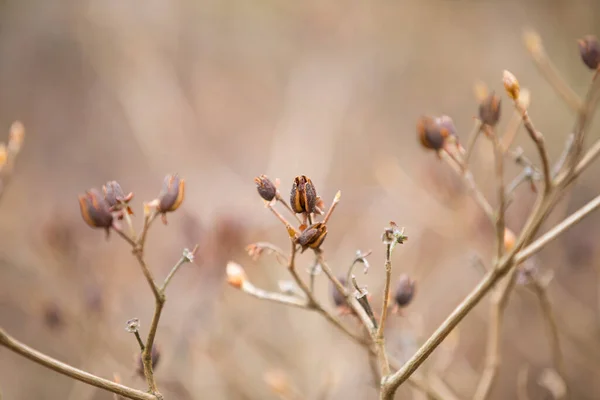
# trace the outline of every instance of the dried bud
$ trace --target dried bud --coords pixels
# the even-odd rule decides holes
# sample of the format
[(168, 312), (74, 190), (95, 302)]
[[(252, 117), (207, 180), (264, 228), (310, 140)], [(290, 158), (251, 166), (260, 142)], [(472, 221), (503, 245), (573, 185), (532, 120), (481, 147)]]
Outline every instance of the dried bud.
[[(103, 187), (103, 191), (104, 197), (109, 206), (112, 210), (117, 210), (122, 203), (128, 203), (133, 197), (133, 193), (129, 193), (128, 195), (125, 195), (120, 185), (117, 181), (108, 181)], [(129, 213), (132, 214), (133, 213), (129, 207), (127, 207)]]
[(327, 234), (327, 227), (321, 221), (310, 226), (305, 230), (301, 234), (297, 239), (296, 243), (300, 244), (302, 248), (301, 253), (303, 253), (307, 248), (316, 249), (320, 247), (324, 240)]
[(243, 284), (248, 281), (247, 276), (242, 266), (232, 261), (229, 261), (226, 267), (227, 282), (232, 286), (239, 289), (242, 288)]
[(273, 182), (265, 175), (261, 175), (260, 177), (256, 177), (254, 180), (256, 184), (257, 190), (260, 196), (266, 201), (270, 202), (276, 197), (277, 193), (277, 188)]
[(87, 190), (85, 195), (80, 195), (78, 199), (79, 199), (81, 214), (84, 220), (90, 227), (99, 228), (104, 228), (108, 231), (112, 225), (113, 217), (108, 204), (97, 189)]
[(309, 213), (307, 214), (318, 212), (317, 207), (318, 197), (314, 186), (309, 178), (303, 175), (295, 177), (290, 196), (290, 201), (292, 209), (297, 213)]
[(398, 284), (396, 290), (394, 294), (394, 299), (395, 303), (398, 308), (403, 308), (409, 305), (414, 297), (415, 289), (415, 281), (411, 279), (408, 275), (402, 274), (398, 280)]
[(134, 318), (129, 320), (126, 322), (126, 331), (130, 333), (133, 333), (138, 332), (140, 325), (139, 320), (138, 318)]
[(501, 112), (501, 101), (499, 97), (492, 92), (480, 103), (479, 110), (479, 118), (483, 123), (493, 127), (497, 124), (500, 118)]
[(418, 119), (416, 129), (420, 142), (426, 149), (439, 150), (443, 148), (448, 137), (455, 135), (455, 127), (450, 117), (444, 116), (440, 118), (435, 118), (427, 116), (423, 116)]
[[(160, 359), (161, 354), (159, 350), (156, 345), (153, 345), (151, 351), (151, 358), (153, 371), (155, 369)], [(141, 353), (140, 356), (136, 359), (138, 359), (136, 371), (139, 376), (143, 378), (145, 376), (144, 373), (144, 369), (142, 355)]]
[(519, 82), (513, 74), (507, 70), (504, 70), (503, 75), (503, 81), (504, 87), (509, 97), (516, 101), (519, 98), (520, 88)]
[(585, 65), (589, 68), (593, 70), (599, 69), (600, 65), (600, 44), (595, 36), (588, 35), (578, 40), (578, 45), (581, 57)]
[(405, 241), (408, 240), (408, 237), (404, 235), (404, 228), (400, 229), (395, 222), (391, 221), (390, 226), (385, 228), (384, 232), (382, 235), (382, 242), (387, 245), (404, 244)]
[(11, 154), (16, 155), (19, 153), (23, 143), (25, 135), (25, 129), (23, 124), (19, 121), (14, 121), (10, 128), (8, 145), (8, 149)]
[(168, 212), (172, 212), (178, 209), (184, 199), (185, 185), (185, 180), (180, 178), (177, 174), (172, 174), (166, 176), (163, 182), (163, 186), (157, 200), (158, 200), (157, 211), (162, 214), (163, 223), (167, 223), (165, 214)]

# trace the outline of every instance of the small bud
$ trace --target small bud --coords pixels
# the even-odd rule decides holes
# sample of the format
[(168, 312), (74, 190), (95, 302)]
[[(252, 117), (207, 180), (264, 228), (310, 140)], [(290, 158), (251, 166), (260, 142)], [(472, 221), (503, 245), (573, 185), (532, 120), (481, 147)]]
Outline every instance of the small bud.
[(501, 112), (501, 101), (499, 97), (492, 92), (480, 103), (479, 110), (479, 118), (483, 123), (493, 127), (497, 124), (500, 118)]
[(394, 294), (394, 299), (395, 303), (398, 308), (403, 308), (409, 305), (414, 297), (415, 289), (415, 281), (411, 279), (408, 275), (402, 274), (399, 278), (395, 293)]
[(4, 166), (8, 163), (8, 154), (7, 149), (4, 143), (0, 143), (0, 171), (2, 170)]
[(404, 235), (404, 228), (399, 229), (397, 224), (391, 220), (390, 226), (385, 228), (384, 232), (382, 235), (382, 242), (387, 245), (404, 244), (405, 241), (408, 240), (408, 237)]
[(544, 50), (541, 39), (538, 33), (532, 30), (527, 30), (524, 34), (524, 41), (527, 48), (534, 56), (538, 55), (543, 54)]
[(270, 202), (276, 197), (277, 193), (277, 188), (273, 182), (265, 175), (261, 175), (261, 176), (254, 178), (259, 195), (266, 201)]
[(85, 194), (78, 197), (80, 206), (81, 214), (84, 220), (90, 227), (97, 228), (105, 228), (107, 231), (107, 235), (109, 229), (112, 225), (113, 217), (108, 204), (97, 189), (89, 189)]
[(157, 211), (162, 214), (163, 223), (167, 224), (166, 217), (166, 213), (176, 211), (183, 201), (185, 189), (185, 180), (180, 178), (177, 174), (172, 174), (166, 176), (163, 182), (163, 186), (157, 200), (158, 200)]
[(588, 35), (578, 40), (578, 45), (580, 53), (582, 60), (586, 66), (592, 70), (597, 70), (600, 66), (600, 44), (595, 36)]
[(427, 116), (423, 116), (418, 119), (416, 129), (420, 142), (426, 149), (439, 150), (443, 148), (448, 137), (455, 134), (455, 129), (450, 117), (436, 118)]
[[(102, 187), (103, 191), (104, 197), (109, 206), (112, 210), (117, 210), (123, 203), (127, 204), (133, 197), (133, 193), (129, 193), (128, 195), (125, 195), (120, 185), (117, 181), (109, 181)], [(131, 215), (134, 212), (127, 206), (127, 210)]]
[(519, 98), (520, 88), (519, 82), (513, 74), (507, 70), (504, 70), (503, 75), (503, 81), (504, 87), (509, 97), (516, 101)]
[(310, 226), (305, 230), (301, 234), (297, 239), (296, 243), (300, 244), (302, 248), (301, 253), (303, 253), (307, 248), (316, 249), (320, 247), (324, 240), (327, 235), (327, 227), (321, 221)]
[(25, 129), (23, 124), (19, 121), (14, 121), (10, 128), (8, 146), (8, 150), (11, 154), (15, 155), (19, 153), (21, 149), (24, 140), (25, 134)]
[(504, 247), (507, 252), (513, 249), (514, 246), (516, 241), (516, 237), (512, 230), (505, 228), (504, 239)]
[(248, 281), (247, 276), (242, 266), (237, 263), (231, 261), (227, 264), (226, 268), (227, 282), (232, 286), (236, 288), (241, 289), (244, 283)]
[(293, 187), (290, 194), (290, 201), (293, 211), (297, 213), (306, 213), (308, 214), (317, 212), (317, 205), (318, 197), (316, 193), (316, 190), (312, 182), (308, 177), (303, 175), (295, 177)]
[[(157, 346), (153, 344), (151, 351), (151, 359), (153, 371), (155, 369), (160, 359), (161, 354)], [(144, 369), (142, 355), (141, 353), (140, 356), (136, 359), (138, 359), (136, 372), (140, 377), (144, 377)]]

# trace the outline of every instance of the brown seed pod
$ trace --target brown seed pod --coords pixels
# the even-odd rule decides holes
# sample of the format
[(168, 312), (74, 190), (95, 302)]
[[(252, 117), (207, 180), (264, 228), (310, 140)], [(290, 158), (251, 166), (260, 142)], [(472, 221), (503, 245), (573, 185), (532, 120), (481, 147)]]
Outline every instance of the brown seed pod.
[(583, 61), (586, 66), (592, 70), (597, 70), (600, 66), (600, 44), (595, 36), (591, 35), (588, 35), (578, 40), (578, 45), (582, 61)]
[(166, 176), (163, 182), (163, 186), (159, 194), (158, 199), (157, 211), (162, 214), (163, 223), (167, 224), (166, 217), (166, 213), (176, 211), (183, 201), (185, 192), (185, 180), (180, 178), (177, 174), (171, 174)]
[[(133, 197), (133, 193), (129, 193), (128, 195), (125, 195), (120, 185), (117, 181), (109, 181), (102, 187), (103, 191), (104, 197), (109, 206), (112, 210), (117, 210), (122, 203), (128, 203)], [(127, 207), (128, 213), (133, 214), (132, 208)]]
[(403, 274), (398, 278), (398, 283), (396, 289), (394, 293), (394, 299), (395, 303), (398, 308), (403, 308), (409, 305), (414, 297), (415, 289), (415, 281), (411, 279), (408, 275)]
[(104, 228), (108, 233), (113, 221), (113, 217), (108, 204), (97, 189), (91, 189), (86, 191), (85, 195), (80, 195), (78, 198), (80, 206), (81, 214), (84, 220), (90, 227), (97, 228)]
[(436, 150), (436, 151), (441, 150), (444, 146), (448, 137), (455, 135), (455, 130), (453, 122), (449, 117), (445, 116), (437, 118), (426, 116), (422, 116), (418, 119), (416, 128), (420, 143), (427, 149)]
[(324, 240), (327, 234), (327, 227), (321, 221), (310, 226), (305, 230), (301, 234), (296, 240), (296, 243), (300, 244), (302, 248), (301, 253), (303, 253), (307, 248), (316, 249), (320, 247)]
[(306, 213), (308, 214), (317, 212), (316, 208), (318, 199), (315, 188), (311, 180), (304, 175), (295, 177), (293, 185), (290, 195), (290, 204), (295, 213)]
[(483, 123), (493, 127), (497, 124), (500, 118), (501, 114), (501, 99), (494, 93), (496, 92), (492, 92), (479, 104), (479, 118)]
[(254, 178), (259, 195), (266, 201), (270, 202), (276, 197), (277, 193), (277, 189), (274, 183), (265, 175), (261, 175), (258, 177)]

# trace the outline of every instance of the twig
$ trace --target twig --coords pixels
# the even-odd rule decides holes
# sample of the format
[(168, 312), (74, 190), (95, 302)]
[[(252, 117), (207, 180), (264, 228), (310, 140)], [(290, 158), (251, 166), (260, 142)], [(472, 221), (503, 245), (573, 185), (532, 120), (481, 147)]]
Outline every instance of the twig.
[(146, 241), (148, 231), (152, 223), (156, 218), (159, 214), (155, 211), (151, 211), (148, 215), (145, 215), (144, 220), (144, 224), (137, 242), (137, 246), (138, 246), (140, 251), (143, 252)]
[(566, 381), (566, 370), (564, 364), (557, 324), (552, 310), (552, 306), (549, 299), (546, 288), (539, 282), (533, 278), (529, 286), (537, 297), (539, 301), (542, 312), (547, 325), (547, 330), (549, 338), (554, 366), (565, 383), (565, 388), (567, 388)]
[(509, 297), (514, 287), (516, 280), (516, 274), (517, 268), (510, 271), (512, 272), (505, 278), (504, 285), (496, 289), (491, 303), (490, 316), (490, 325), (488, 335), (488, 340), (486, 350), (486, 365), (483, 373), (480, 378), (473, 400), (485, 400), (489, 395), (500, 365), (500, 344), (501, 332), (503, 324), (503, 318)]
[(503, 256), (504, 248), (505, 222), (505, 197), (504, 172), (504, 160), (502, 148), (497, 136), (491, 127), (486, 126), (485, 128), (489, 135), (493, 143), (495, 159), (496, 184), (497, 188), (498, 204), (498, 209), (496, 213), (496, 224), (497, 258), (499, 259)]
[(288, 233), (292, 231), (293, 231), (295, 235), (299, 234), (298, 230), (291, 225), (287, 220), (287, 219), (280, 214), (271, 204), (266, 205), (271, 211), (284, 225), (288, 231)]
[(135, 400), (158, 400), (155, 395), (131, 388), (91, 374), (71, 366), (48, 356), (33, 349), (10, 336), (0, 327), (0, 344), (14, 352), (39, 364), (54, 371), (69, 377), (104, 390)]
[(578, 112), (582, 106), (582, 102), (578, 95), (573, 90), (565, 81), (561, 76), (550, 60), (548, 59), (538, 34), (532, 31), (530, 31), (525, 33), (525, 38), (526, 46), (535, 62), (536, 66), (543, 76), (563, 99), (565, 102), (573, 111)]
[(539, 251), (551, 241), (555, 239), (563, 232), (577, 223), (588, 214), (597, 209), (600, 205), (600, 195), (599, 195), (564, 220), (532, 243), (524, 249), (517, 253), (515, 257), (515, 263), (521, 263)]
[(341, 191), (338, 191), (335, 196), (333, 201), (322, 222), (325, 224), (327, 223), (341, 198)]
[(521, 113), (524, 125), (529, 135), (534, 142), (536, 146), (542, 162), (542, 170), (544, 181), (544, 192), (549, 193), (552, 188), (552, 177), (550, 171), (550, 165), (548, 153), (545, 147), (544, 138), (540, 132), (536, 130), (529, 116), (527, 109), (523, 107), (518, 99), (514, 101), (514, 105), (517, 111)]
[(140, 350), (143, 352), (145, 348), (145, 346), (142, 340), (138, 330), (136, 329), (137, 330), (133, 331), (135, 337), (140, 347)]
[(472, 153), (477, 140), (481, 132), (483, 126), (480, 120), (476, 118), (475, 124), (473, 129), (469, 135), (466, 150), (463, 156), (463, 168), (466, 169), (468, 165), (468, 162)]
[(366, 259), (372, 252), (372, 250), (368, 250), (367, 252), (363, 253), (362, 253), (358, 250), (355, 257), (348, 270), (346, 278), (346, 284), (349, 288), (351, 283), (351, 276), (352, 278), (355, 265), (361, 262), (366, 265), (365, 266), (365, 273), (367, 272), (368, 268), (368, 263)]
[(306, 309), (314, 309), (308, 301), (294, 296), (285, 295), (281, 293), (271, 292), (258, 288), (248, 282), (244, 282), (241, 288), (243, 292), (259, 299), (296, 307)]
[(379, 324), (376, 335), (376, 345), (380, 347), (378, 351), (382, 375), (387, 377), (390, 373), (389, 361), (387, 359), (387, 354), (385, 350), (385, 345), (384, 334), (385, 324), (388, 312), (389, 304), (391, 280), (392, 265), (391, 260), (393, 246), (391, 243), (386, 245), (386, 253), (385, 270), (386, 272), (383, 296), (383, 305)]
[(184, 249), (182, 257), (178, 261), (174, 266), (166, 278), (160, 290), (164, 294), (169, 283), (175, 274), (183, 264), (193, 262), (194, 256), (197, 251), (199, 246), (195, 244), (195, 246), (190, 252), (188, 249)]

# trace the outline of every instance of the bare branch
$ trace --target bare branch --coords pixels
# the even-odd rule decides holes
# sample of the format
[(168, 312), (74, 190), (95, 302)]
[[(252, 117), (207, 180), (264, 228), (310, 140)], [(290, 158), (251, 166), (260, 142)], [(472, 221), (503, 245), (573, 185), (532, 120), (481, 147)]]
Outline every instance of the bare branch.
[(125, 386), (78, 369), (48, 356), (33, 349), (10, 336), (0, 327), (0, 344), (14, 352), (39, 364), (54, 371), (69, 377), (104, 390), (114, 393), (133, 400), (155, 400), (159, 399), (155, 395)]

